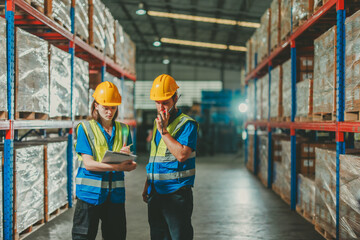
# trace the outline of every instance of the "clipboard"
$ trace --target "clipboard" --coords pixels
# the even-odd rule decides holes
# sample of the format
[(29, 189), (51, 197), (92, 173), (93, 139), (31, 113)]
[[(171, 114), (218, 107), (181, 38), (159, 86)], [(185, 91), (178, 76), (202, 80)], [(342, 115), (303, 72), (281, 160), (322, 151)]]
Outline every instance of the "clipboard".
[(128, 160), (132, 160), (134, 161), (136, 159), (137, 155), (121, 153), (122, 152), (116, 152), (107, 150), (102, 160), (103, 163), (114, 164), (122, 163), (123, 162)]

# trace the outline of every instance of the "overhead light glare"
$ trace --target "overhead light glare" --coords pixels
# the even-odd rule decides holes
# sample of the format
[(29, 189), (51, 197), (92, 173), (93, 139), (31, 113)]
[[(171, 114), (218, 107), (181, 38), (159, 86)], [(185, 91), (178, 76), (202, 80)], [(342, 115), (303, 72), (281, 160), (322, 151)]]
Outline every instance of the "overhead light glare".
[(158, 47), (162, 46), (161, 45), (161, 42), (157, 40), (153, 42), (153, 46)]
[(216, 44), (212, 43), (200, 42), (184, 40), (167, 38), (161, 38), (160, 41), (164, 43), (175, 44), (182, 45), (199, 47), (210, 48), (225, 50), (228, 49), (234, 51), (244, 51), (246, 52), (247, 47), (238, 46), (234, 46), (232, 45), (228, 46), (224, 44)]
[(255, 28), (259, 28), (260, 24), (259, 23), (249, 22), (239, 21), (227, 19), (223, 19), (207, 17), (198, 16), (182, 14), (164, 12), (156, 11), (148, 11), (147, 14), (151, 16), (168, 18), (185, 20), (203, 22), (220, 24), (229, 25), (237, 25), (243, 27)]
[(168, 58), (164, 58), (162, 62), (165, 66), (166, 65), (170, 64), (170, 60)]
[(144, 4), (143, 3), (139, 3), (139, 7), (136, 11), (136, 14), (141, 16), (146, 14), (147, 12), (144, 7)]

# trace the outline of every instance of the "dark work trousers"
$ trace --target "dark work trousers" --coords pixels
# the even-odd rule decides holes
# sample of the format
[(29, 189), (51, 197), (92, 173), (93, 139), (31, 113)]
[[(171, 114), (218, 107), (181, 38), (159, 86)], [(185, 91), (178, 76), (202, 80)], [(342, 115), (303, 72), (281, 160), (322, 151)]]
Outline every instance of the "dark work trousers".
[(73, 220), (72, 239), (75, 240), (95, 240), (98, 230), (99, 220), (101, 220), (101, 224), (102, 236), (104, 240), (126, 240), (126, 226), (125, 203), (113, 203), (108, 199), (103, 204), (99, 205), (95, 205), (89, 204), (79, 199), (77, 201)]
[(171, 194), (158, 194), (153, 188), (148, 200), (148, 219), (150, 227), (151, 239), (154, 240), (193, 240), (193, 228), (191, 222), (191, 217), (193, 209), (193, 198), (192, 189), (189, 187), (184, 187)]

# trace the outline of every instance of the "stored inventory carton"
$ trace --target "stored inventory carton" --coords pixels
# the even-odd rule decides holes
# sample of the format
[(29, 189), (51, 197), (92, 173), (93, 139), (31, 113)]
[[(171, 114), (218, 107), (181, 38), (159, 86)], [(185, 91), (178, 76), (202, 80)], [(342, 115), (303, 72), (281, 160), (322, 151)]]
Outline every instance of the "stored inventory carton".
[(270, 117), (275, 119), (276, 120), (281, 117), (282, 117), (282, 67), (283, 66), (279, 65), (271, 71), (271, 95), (270, 93), (271, 98), (270, 113)]

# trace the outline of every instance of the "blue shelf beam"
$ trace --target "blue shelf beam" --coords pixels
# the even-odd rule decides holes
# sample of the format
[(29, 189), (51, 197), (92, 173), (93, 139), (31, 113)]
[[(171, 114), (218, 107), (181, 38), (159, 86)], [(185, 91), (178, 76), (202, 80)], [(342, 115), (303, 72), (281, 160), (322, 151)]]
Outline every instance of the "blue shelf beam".
[[(296, 169), (296, 138), (295, 129), (290, 129), (291, 133), (291, 189), (290, 204), (291, 210), (295, 210), (296, 208), (297, 187), (296, 184), (297, 180)], [(296, 69), (297, 65), (296, 52), (296, 46), (295, 41), (291, 41), (291, 122), (294, 122), (296, 114), (297, 105), (296, 98), (296, 76), (297, 78)]]
[[(272, 131), (270, 126), (268, 124), (267, 128), (268, 132), (268, 173), (267, 186), (270, 190), (272, 186), (273, 173), (272, 154)], [(268, 89), (268, 122), (270, 122), (271, 112), (271, 82), (272, 64), (270, 61), (269, 66), (269, 77), (268, 82), (269, 80)]]
[[(255, 126), (254, 134), (253, 147), (253, 171), (254, 175), (257, 175), (258, 167), (258, 161), (257, 144), (258, 144), (257, 139), (257, 127)], [(259, 79), (255, 78), (254, 81), (254, 92), (255, 90), (254, 97), (254, 121), (256, 121), (257, 117), (257, 80)], [(259, 54), (255, 53), (255, 67), (257, 66), (258, 60), (258, 55)]]

